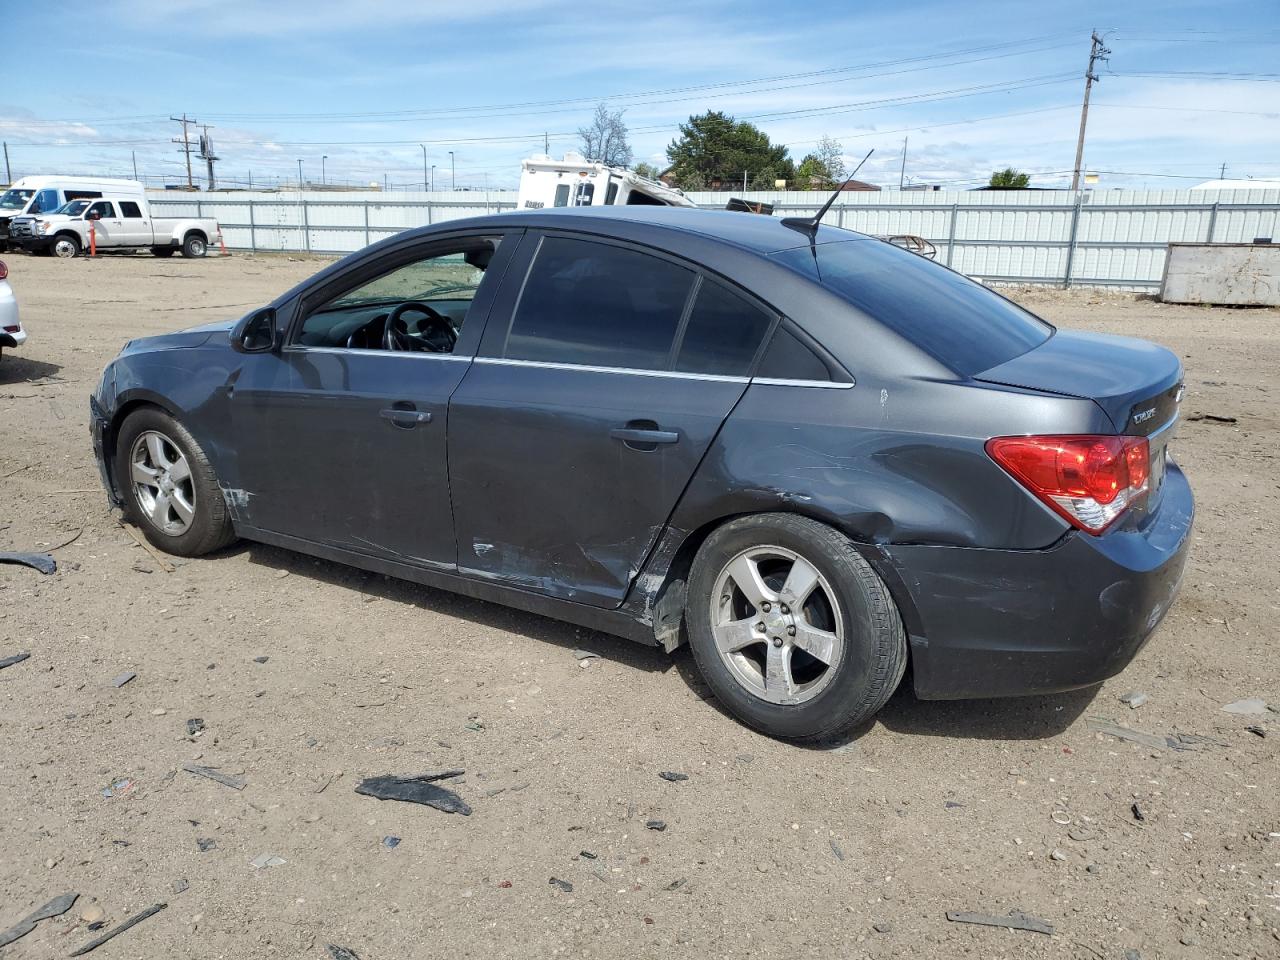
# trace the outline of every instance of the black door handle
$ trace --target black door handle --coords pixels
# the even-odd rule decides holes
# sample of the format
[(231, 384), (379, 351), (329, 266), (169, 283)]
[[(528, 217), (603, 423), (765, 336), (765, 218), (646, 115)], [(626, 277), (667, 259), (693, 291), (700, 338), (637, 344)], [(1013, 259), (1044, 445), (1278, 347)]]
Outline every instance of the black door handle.
[(393, 407), (380, 410), (380, 417), (389, 421), (395, 426), (403, 428), (412, 428), (421, 423), (430, 423), (433, 415), (429, 412)]

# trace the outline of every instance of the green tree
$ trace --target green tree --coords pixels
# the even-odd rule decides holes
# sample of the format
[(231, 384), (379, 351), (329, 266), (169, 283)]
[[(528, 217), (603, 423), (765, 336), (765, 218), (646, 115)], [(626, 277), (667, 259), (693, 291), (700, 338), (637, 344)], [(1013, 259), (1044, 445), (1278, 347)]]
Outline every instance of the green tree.
[(1026, 173), (1020, 172), (1010, 166), (1002, 170), (993, 172), (990, 178), (988, 186), (994, 189), (1026, 189), (1029, 185), (1030, 176)]
[(635, 164), (632, 169), (637, 175), (653, 180), (658, 180), (661, 174), (661, 172), (657, 166), (642, 161)]
[(690, 117), (688, 122), (680, 125), (680, 136), (668, 146), (667, 153), (678, 182), (686, 189), (685, 184), (699, 178), (706, 183), (717, 181), (727, 184), (742, 183), (745, 175), (749, 181), (760, 181), (762, 172), (770, 171), (769, 187), (774, 179), (794, 179), (794, 165), (785, 146), (772, 144), (767, 135), (750, 123), (735, 121), (733, 117), (719, 111), (709, 111), (705, 114)]

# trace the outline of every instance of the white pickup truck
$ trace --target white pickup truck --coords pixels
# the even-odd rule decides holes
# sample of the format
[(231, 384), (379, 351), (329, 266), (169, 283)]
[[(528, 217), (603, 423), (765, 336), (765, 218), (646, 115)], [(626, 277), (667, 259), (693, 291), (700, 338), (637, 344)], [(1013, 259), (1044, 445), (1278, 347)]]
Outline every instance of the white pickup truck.
[(12, 218), (9, 227), (10, 243), (32, 252), (70, 258), (90, 249), (90, 230), (92, 225), (94, 246), (101, 251), (148, 247), (155, 256), (166, 257), (179, 250), (187, 258), (203, 257), (219, 232), (217, 221), (211, 218), (152, 218), (145, 196), (119, 197), (107, 195), (99, 199), (80, 199), (69, 201), (52, 213)]

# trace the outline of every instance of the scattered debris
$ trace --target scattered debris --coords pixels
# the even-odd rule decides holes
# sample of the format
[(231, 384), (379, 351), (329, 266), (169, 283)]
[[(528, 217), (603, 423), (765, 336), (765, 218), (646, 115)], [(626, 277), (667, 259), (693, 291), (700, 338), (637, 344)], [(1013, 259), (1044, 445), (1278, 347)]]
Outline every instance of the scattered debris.
[(146, 540), (145, 536), (134, 526), (128, 523), (121, 523), (121, 526), (131, 538), (155, 560), (166, 573), (174, 573), (176, 568), (168, 559)]
[(598, 659), (600, 655), (592, 651), (581, 649), (574, 649), (573, 654), (576, 660), (583, 661), (591, 659)]
[(845, 858), (845, 854), (839, 845), (834, 840), (830, 840), (830, 847), (833, 854), (837, 860), (843, 862)]
[(668, 891), (674, 891), (679, 889), (687, 883), (687, 878), (681, 877), (668, 884), (665, 889)]
[(583, 858), (593, 860), (597, 859), (597, 855), (593, 852), (582, 850), (579, 855)]
[(101, 789), (101, 795), (107, 799), (129, 793), (135, 788), (136, 784), (134, 780), (127, 778), (124, 778), (114, 781), (108, 786)]
[(382, 842), (383, 846), (389, 849), (395, 849), (402, 841), (401, 837), (389, 835), (383, 837)]
[(1245, 728), (1247, 732), (1249, 732), (1261, 738), (1267, 738), (1267, 730), (1260, 725), (1250, 725)]
[(965, 804), (958, 802), (949, 800), (944, 802), (944, 809), (957, 809), (964, 808)]
[(690, 778), (687, 774), (670, 771), (664, 771), (659, 773), (660, 778), (669, 782), (677, 782), (686, 781)]
[(1067, 860), (1067, 856), (1061, 851), (1057, 849), (1053, 849), (1049, 855), (1049, 859), (1059, 862), (1064, 862)]
[(892, 930), (892, 924), (886, 922), (874, 923), (871, 928), (876, 932), (882, 934), (889, 934)]
[(248, 862), (256, 869), (263, 869), (286, 864), (287, 862), (284, 858), (267, 853), (263, 853)]
[(120, 688), (137, 677), (136, 672), (131, 671), (127, 671), (115, 677), (111, 682), (114, 687)]
[(1136, 691), (1132, 691), (1123, 695), (1118, 698), (1120, 702), (1126, 704), (1132, 709), (1136, 709), (1142, 706), (1149, 700), (1149, 696), (1145, 693)]
[(1131, 810), (1134, 820), (1138, 822), (1145, 822), (1146, 816), (1138, 803), (1134, 802), (1131, 806)]
[(1060, 809), (1056, 809), (1051, 813), (1051, 818), (1057, 825), (1070, 825), (1072, 821), (1071, 815), (1065, 810)]
[(1238, 422), (1238, 418), (1205, 413), (1196, 413), (1186, 418), (1187, 422), (1210, 422), (1228, 424), (1234, 424)]
[(205, 724), (202, 718), (191, 718), (186, 721), (186, 727), (188, 736), (195, 736), (204, 730)]
[(30, 933), (40, 921), (62, 915), (71, 907), (78, 898), (78, 893), (69, 892), (50, 901), (24, 918), (8, 930), (0, 931), (0, 947), (5, 946)]
[(1139, 951), (1135, 949), (1130, 948), (1125, 950), (1123, 956), (1124, 960), (1141, 960), (1141, 955)]
[(652, 819), (647, 821), (645, 825), (647, 829), (659, 832), (664, 832), (667, 828), (667, 824), (665, 821), (657, 819)]
[(255, 663), (261, 664), (265, 664), (270, 660), (269, 656), (259, 656), (254, 658), (253, 658)]
[(247, 784), (246, 780), (226, 775), (211, 767), (197, 765), (193, 763), (187, 763), (181, 768), (187, 772), (213, 780), (219, 783), (237, 790), (243, 790)]
[(197, 838), (196, 843), (197, 847), (200, 852), (207, 852), (216, 848), (216, 840), (213, 838)]
[(171, 887), (174, 894), (180, 894), (189, 889), (189, 883), (187, 879), (183, 878), (178, 878), (172, 882)]
[(93, 950), (167, 907), (167, 903), (157, 903), (126, 920), (118, 926), (78, 949), (70, 954), (71, 957), (81, 956)]
[(332, 944), (327, 944), (326, 948), (332, 960), (360, 960), (359, 956), (347, 948)]
[(1021, 930), (1051, 935), (1055, 932), (1053, 926), (1040, 919), (1025, 914), (1015, 908), (1008, 915), (1003, 917), (971, 912), (947, 912), (946, 917), (949, 921), (1001, 927), (1013, 930)]
[(30, 657), (30, 652), (19, 652), (19, 653), (0, 659), (0, 670), (24, 661)]
[(423, 804), (448, 813), (458, 813), (468, 817), (473, 812), (471, 807), (455, 792), (436, 785), (436, 781), (450, 779), (462, 776), (466, 772), (461, 770), (451, 770), (442, 772), (408, 777), (388, 775), (366, 778), (357, 785), (354, 792), (384, 800), (395, 800)]
[(1268, 706), (1263, 699), (1254, 697), (1235, 701), (1226, 705), (1221, 708), (1223, 712), (1239, 715), (1265, 715), (1268, 711)]
[(99, 923), (105, 919), (105, 910), (98, 904), (92, 904), (85, 907), (80, 913), (80, 919), (87, 924), (91, 925)]
[(574, 888), (572, 882), (552, 877), (549, 880), (549, 885), (552, 885), (558, 888), (565, 893), (572, 893)]
[(1157, 749), (1165, 749), (1169, 747), (1168, 738), (1127, 728), (1098, 718), (1088, 718), (1086, 722), (1088, 727), (1094, 731), (1120, 739), (1134, 742)]
[(1227, 743), (1208, 736), (1184, 733), (1176, 733), (1167, 739), (1170, 747), (1177, 750), (1196, 750), (1206, 746), (1228, 747)]
[(483, 731), (485, 729), (485, 725), (476, 718), (472, 717), (465, 725), (467, 729), (477, 732)]
[(283, 569), (281, 569), (276, 571), (275, 578), (278, 579), (282, 579), (287, 577), (290, 575), (290, 571)]
[(0, 552), (0, 563), (8, 563), (28, 566), (46, 575), (53, 574), (57, 569), (55, 560), (50, 553)]

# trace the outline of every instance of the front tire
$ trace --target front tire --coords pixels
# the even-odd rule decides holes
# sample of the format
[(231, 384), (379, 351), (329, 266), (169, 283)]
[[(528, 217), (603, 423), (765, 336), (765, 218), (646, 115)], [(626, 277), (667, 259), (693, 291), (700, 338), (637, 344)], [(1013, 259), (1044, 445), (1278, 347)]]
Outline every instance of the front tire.
[(695, 558), (689, 582), (686, 620), (691, 648), (702, 675), (723, 705), (741, 721), (773, 737), (814, 742), (836, 737), (870, 718), (888, 701), (905, 672), (907, 653), (904, 624), (885, 584), (845, 536), (816, 520), (788, 514), (762, 514), (732, 520), (710, 534)]
[(79, 240), (76, 236), (69, 234), (62, 234), (55, 238), (50, 248), (53, 255), (59, 258), (70, 259), (79, 256), (81, 252), (81, 245)]
[(157, 408), (145, 407), (130, 414), (122, 424), (116, 443), (115, 476), (122, 495), (126, 517), (142, 529), (148, 540), (158, 548), (174, 555), (194, 557), (222, 548), (235, 539), (228, 511), (213, 468), (203, 450), (182, 424)]
[(205, 256), (207, 251), (207, 242), (203, 236), (193, 231), (184, 237), (182, 248), (182, 256), (185, 258), (200, 258)]

